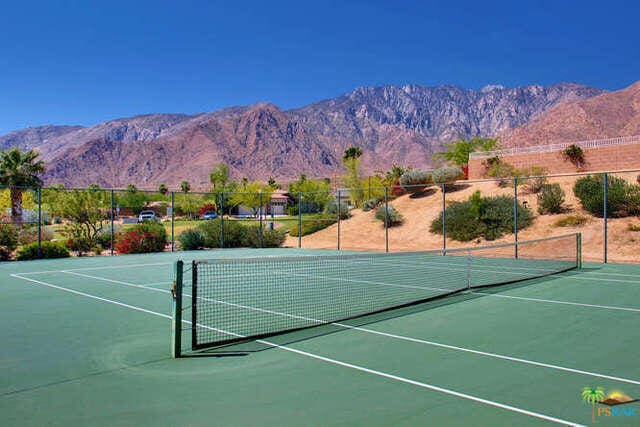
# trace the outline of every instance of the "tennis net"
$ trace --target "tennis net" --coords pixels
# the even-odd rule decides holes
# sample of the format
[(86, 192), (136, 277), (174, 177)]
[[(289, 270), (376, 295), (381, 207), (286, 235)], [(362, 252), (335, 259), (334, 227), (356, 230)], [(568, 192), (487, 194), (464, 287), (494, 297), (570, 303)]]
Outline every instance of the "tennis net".
[(255, 339), (315, 326), (333, 323), (423, 302), (470, 289), (511, 283), (554, 274), (580, 267), (580, 234), (569, 235), (505, 244), (462, 249), (391, 253), (355, 253), (325, 256), (298, 256), (196, 260), (191, 263), (191, 283), (182, 283), (183, 263), (179, 261), (177, 267), (177, 303), (176, 328), (182, 329), (182, 300), (186, 309), (191, 311), (189, 318), (192, 350), (196, 350), (248, 339)]

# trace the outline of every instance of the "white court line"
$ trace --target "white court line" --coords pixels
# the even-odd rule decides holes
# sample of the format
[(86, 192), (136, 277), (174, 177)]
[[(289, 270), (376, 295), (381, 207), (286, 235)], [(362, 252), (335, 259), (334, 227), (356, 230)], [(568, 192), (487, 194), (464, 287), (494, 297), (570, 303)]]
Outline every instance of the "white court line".
[(60, 270), (48, 270), (32, 272), (28, 272), (18, 273), (22, 276), (33, 275), (46, 274), (55, 273), (59, 273), (67, 271), (86, 271), (116, 269), (131, 268), (153, 266), (169, 265), (173, 265), (173, 262), (156, 263), (134, 264), (126, 264), (109, 266), (93, 267), (76, 268), (72, 269)]
[(583, 303), (571, 302), (556, 300), (552, 300), (536, 298), (514, 296), (502, 294), (496, 294), (473, 291), (471, 293), (510, 299), (522, 300), (558, 304), (580, 306), (594, 308), (599, 308), (604, 309), (625, 311), (634, 312), (640, 312), (640, 309), (636, 308), (613, 306), (600, 305)]
[[(256, 340), (260, 343), (289, 352), (366, 373), (442, 393), (494, 407), (563, 425), (576, 426), (581, 426), (580, 424), (557, 418), (505, 404), (485, 399), (437, 386), (380, 371), (349, 363), (308, 352), (281, 345), (264, 340)], [(20, 276), (19, 274), (11, 274), (10, 276), (48, 287), (93, 299), (131, 309), (149, 314), (171, 319), (171, 316), (112, 300), (81, 292), (29, 278)], [(244, 336), (211, 328), (213, 330), (234, 336), (244, 338)]]
[[(308, 321), (320, 324), (330, 324), (347, 329), (393, 338), (405, 341), (429, 345), (504, 360), (568, 372), (638, 385), (640, 385), (640, 381), (566, 367), (510, 356), (487, 352), (461, 347), (410, 337), (378, 331), (337, 322), (329, 322), (317, 319), (250, 306), (203, 297), (197, 297), (199, 299), (233, 307), (291, 318)], [(73, 272), (68, 273), (70, 274), (95, 279), (137, 288), (146, 288), (145, 286), (133, 284), (95, 276), (91, 276)], [(171, 292), (154, 288), (147, 288), (147, 289), (164, 293), (169, 293)], [(184, 293), (183, 295), (191, 298), (192, 294)]]

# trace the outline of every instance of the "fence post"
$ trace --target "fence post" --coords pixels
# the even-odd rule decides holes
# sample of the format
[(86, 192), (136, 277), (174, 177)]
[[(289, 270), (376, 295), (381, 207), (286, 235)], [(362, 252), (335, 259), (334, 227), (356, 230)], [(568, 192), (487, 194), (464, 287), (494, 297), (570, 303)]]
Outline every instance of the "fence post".
[(224, 201), (225, 197), (224, 196), (225, 192), (221, 192), (220, 197), (219, 203), (220, 205), (219, 213), (220, 221), (220, 248), (224, 248)]
[(515, 257), (517, 260), (518, 256), (518, 193), (517, 188), (518, 182), (518, 178), (513, 178), (514, 192), (514, 200), (513, 211), (514, 227)]
[(173, 358), (181, 357), (181, 349), (182, 345), (181, 341), (182, 335), (182, 304), (183, 282), (183, 260), (178, 260), (175, 265), (175, 280), (173, 284), (172, 294), (173, 298), (172, 311), (172, 336), (171, 354)]
[(339, 189), (337, 192), (337, 250), (340, 250), (340, 235), (341, 215), (341, 192)]
[(389, 249), (388, 228), (388, 188), (389, 187), (385, 186), (385, 224), (384, 222), (385, 230), (385, 253), (389, 253)]
[(443, 183), (441, 184), (442, 198), (442, 225), (443, 243), (443, 247), (442, 254), (446, 256), (446, 195), (445, 184)]
[(604, 230), (604, 253), (603, 255), (604, 259), (604, 263), (608, 263), (608, 221), (607, 212), (608, 208), (607, 204), (608, 194), (608, 173), (605, 172), (603, 178), (603, 208)]
[(175, 248), (175, 205), (174, 201), (175, 197), (173, 190), (171, 193), (171, 252), (174, 252)]
[(298, 248), (301, 248), (302, 228), (302, 192), (299, 192), (298, 195)]
[(262, 219), (263, 211), (262, 213), (263, 207), (263, 195), (261, 190), (259, 190), (259, 205), (260, 203), (258, 214), (259, 212), (259, 247), (262, 248), (263, 246), (263, 232)]
[(38, 187), (37, 190), (38, 217), (38, 225), (37, 229), (38, 237), (38, 258), (42, 258), (42, 215), (41, 192), (41, 187)]
[(112, 188), (110, 196), (110, 207), (111, 213), (110, 218), (111, 216), (110, 227), (110, 253), (112, 257), (114, 254), (114, 228), (115, 206), (114, 207), (115, 200), (114, 191)]

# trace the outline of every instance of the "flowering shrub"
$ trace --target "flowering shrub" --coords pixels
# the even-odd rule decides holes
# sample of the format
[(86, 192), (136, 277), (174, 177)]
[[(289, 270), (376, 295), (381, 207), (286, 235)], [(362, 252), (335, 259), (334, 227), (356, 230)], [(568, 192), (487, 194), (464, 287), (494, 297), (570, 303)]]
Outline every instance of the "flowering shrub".
[(167, 235), (166, 231), (162, 225), (154, 222), (143, 222), (132, 227), (132, 228), (119, 233), (116, 237), (115, 244), (115, 250), (119, 253), (127, 254), (128, 253), (138, 253), (159, 252), (163, 251), (167, 239)]
[(216, 207), (215, 205), (211, 203), (207, 203), (200, 208), (199, 213), (199, 217), (202, 217), (207, 211), (211, 211), (215, 212), (216, 211)]

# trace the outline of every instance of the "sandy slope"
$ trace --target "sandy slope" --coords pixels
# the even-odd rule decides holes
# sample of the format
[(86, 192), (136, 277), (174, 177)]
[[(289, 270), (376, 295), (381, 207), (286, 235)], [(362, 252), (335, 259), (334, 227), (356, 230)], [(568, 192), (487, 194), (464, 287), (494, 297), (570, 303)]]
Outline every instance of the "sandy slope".
[[(549, 182), (559, 182), (565, 192), (565, 204), (569, 209), (568, 213), (556, 215), (537, 215), (537, 198), (535, 194), (525, 194), (523, 189), (519, 188), (519, 200), (524, 201), (536, 212), (533, 225), (519, 232), (519, 240), (527, 240), (578, 232), (583, 233), (583, 256), (585, 261), (603, 261), (604, 241), (603, 220), (591, 216), (584, 211), (573, 194), (572, 188), (577, 176), (550, 178)], [(432, 189), (422, 197), (413, 198), (407, 195), (398, 198), (390, 202), (403, 216), (405, 220), (401, 226), (393, 227), (389, 230), (389, 251), (438, 249), (442, 248), (442, 236), (429, 232), (430, 223), (440, 214), (443, 202), (441, 189)], [(340, 249), (347, 249), (385, 251), (385, 232), (383, 224), (374, 218), (374, 211), (364, 212), (355, 208), (350, 219), (341, 221), (340, 226)], [(608, 225), (608, 256), (610, 262), (640, 262), (640, 232), (629, 231), (628, 224), (640, 225), (640, 217), (628, 217), (628, 218), (610, 219)], [(484, 195), (513, 194), (513, 188), (498, 188), (495, 182), (480, 182), (471, 184), (465, 184), (466, 188), (446, 194), (446, 202), (465, 200), (477, 189)], [(334, 224), (328, 228), (302, 238), (302, 248), (318, 248), (335, 249), (337, 245), (338, 225)], [(577, 214), (586, 216), (591, 220), (581, 227), (558, 227), (553, 224), (569, 214)], [(446, 243), (448, 248), (484, 245), (489, 244), (483, 238), (470, 242), (459, 242), (448, 239)], [(514, 235), (510, 234), (490, 243), (505, 243), (513, 241)], [(297, 246), (298, 238), (288, 237), (285, 246)], [(621, 175), (631, 182), (635, 182), (636, 174)]]

